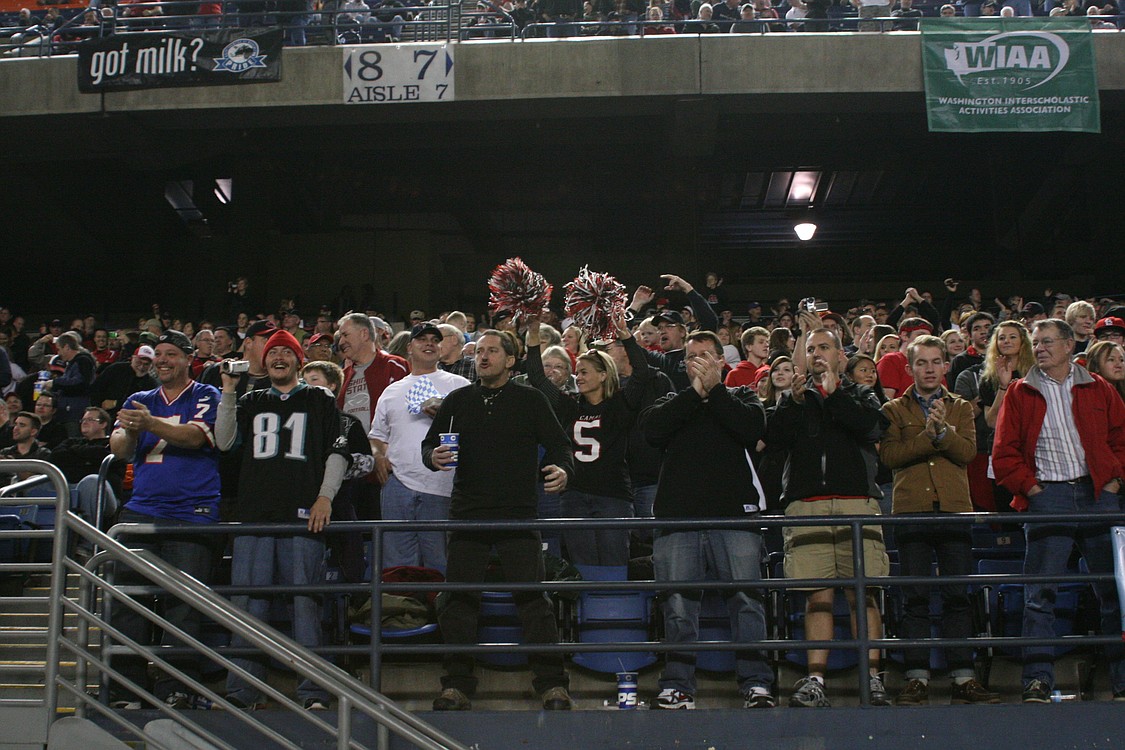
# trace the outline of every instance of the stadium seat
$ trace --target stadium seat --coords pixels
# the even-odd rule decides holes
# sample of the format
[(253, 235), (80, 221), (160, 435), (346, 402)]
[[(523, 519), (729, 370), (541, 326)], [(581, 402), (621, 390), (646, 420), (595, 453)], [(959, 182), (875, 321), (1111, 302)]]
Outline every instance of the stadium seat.
[[(577, 641), (581, 643), (643, 641), (648, 640), (653, 596), (650, 591), (584, 591), (580, 593), (576, 607), (576, 619)], [(636, 671), (656, 662), (656, 655), (651, 652), (584, 652), (573, 655), (574, 663), (592, 670), (611, 674), (624, 671)], [(599, 566), (575, 565), (585, 581), (627, 581), (627, 566)]]

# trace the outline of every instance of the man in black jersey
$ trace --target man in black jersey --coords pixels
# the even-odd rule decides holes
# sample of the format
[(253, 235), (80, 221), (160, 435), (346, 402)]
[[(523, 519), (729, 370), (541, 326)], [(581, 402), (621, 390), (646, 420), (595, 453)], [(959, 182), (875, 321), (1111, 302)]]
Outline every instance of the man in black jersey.
[[(264, 343), (263, 356), (271, 387), (250, 391), (235, 401), (238, 378), (223, 373), (223, 390), (215, 433), (220, 449), (229, 450), (241, 439), (240, 500), (236, 509), (236, 520), (247, 523), (306, 521), (308, 535), (290, 532), (277, 536), (238, 535), (234, 540), (232, 560), (232, 585), (241, 586), (280, 584), (313, 586), (324, 583), (324, 537), (318, 533), (329, 524), (333, 501), (351, 460), (334, 397), (327, 389), (301, 383), (298, 378), (303, 355), (301, 345), (287, 332), (279, 329)], [(321, 644), (320, 602), (317, 596), (292, 595), (293, 637), (303, 646), (314, 648)], [(260, 687), (232, 671), (227, 680), (228, 701), (240, 708), (251, 710), (265, 706)], [(297, 698), (307, 710), (327, 710), (329, 696), (324, 689), (305, 680), (297, 688)], [(268, 620), (272, 596), (237, 595), (231, 602), (259, 619)], [(257, 679), (266, 680), (266, 663), (252, 659), (235, 659)], [(233, 646), (249, 646), (235, 636)]]
[[(722, 382), (722, 345), (715, 332), (698, 331), (687, 336), (685, 364), (690, 386), (677, 393), (663, 396), (641, 414), (641, 426), (649, 443), (664, 451), (654, 508), (655, 518), (756, 518), (765, 502), (763, 489), (751, 461), (751, 453), (765, 433), (765, 410), (750, 387), (727, 388)], [(654, 577), (661, 581), (696, 581), (709, 578), (726, 581), (759, 580), (761, 573), (762, 540), (759, 528), (725, 529), (658, 531), (653, 548)], [(669, 652), (660, 681), (661, 691), (654, 704), (661, 709), (694, 709), (696, 653)], [(736, 658), (736, 680), (746, 708), (773, 708), (773, 672), (760, 651), (738, 651)], [(677, 590), (666, 593), (663, 608), (666, 640), (685, 644), (697, 641), (702, 590)], [(763, 641), (766, 634), (764, 604), (761, 590), (726, 591), (733, 642)]]
[[(573, 471), (573, 457), (568, 439), (545, 398), (538, 390), (510, 381), (510, 371), (515, 363), (514, 341), (494, 330), (482, 332), (475, 347), (478, 382), (451, 392), (442, 403), (421, 446), (423, 463), (432, 470), (450, 471), (454, 458), (448, 445), (440, 445), (440, 433), (459, 433), (460, 441), (450, 511), (452, 520), (536, 519), (537, 513), (537, 480), (541, 475), (546, 491), (556, 493), (565, 489)], [(451, 582), (483, 582), (491, 549), (495, 548), (506, 580), (514, 582), (543, 581), (544, 572), (539, 531), (451, 532), (447, 549), (447, 580)], [(439, 613), (439, 622), (446, 643), (476, 644), (480, 593), (453, 592)], [(534, 675), (533, 686), (542, 697), (545, 710), (572, 709), (567, 689), (569, 681), (559, 654), (530, 654), (529, 661)], [(434, 710), (467, 710), (477, 683), (471, 655), (458, 654), (447, 657), (441, 695), (434, 702)], [(553, 607), (544, 592), (514, 592), (526, 643), (556, 643), (558, 636)], [(539, 445), (546, 451), (540, 469)]]

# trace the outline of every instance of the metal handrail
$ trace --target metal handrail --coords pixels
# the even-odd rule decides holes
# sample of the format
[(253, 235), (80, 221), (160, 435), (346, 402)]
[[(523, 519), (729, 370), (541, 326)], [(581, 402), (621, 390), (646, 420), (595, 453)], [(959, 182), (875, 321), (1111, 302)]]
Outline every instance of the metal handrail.
[[(855, 588), (857, 601), (864, 601), (867, 589), (895, 585), (924, 585), (1050, 582), (1111, 580), (1112, 574), (1068, 574), (1037, 576), (1005, 574), (928, 577), (908, 576), (868, 577), (863, 567), (862, 530), (865, 525), (930, 525), (956, 522), (968, 524), (991, 523), (1080, 522), (1125, 523), (1125, 512), (1098, 514), (969, 513), (934, 516), (854, 516), (808, 517), (762, 516), (751, 519), (537, 519), (506, 521), (415, 521), (339, 522), (331, 525), (334, 533), (362, 530), (373, 533), (372, 560), (381, 560), (382, 536), (399, 531), (488, 531), (628, 528), (676, 530), (754, 529), (783, 526), (850, 526), (852, 534), (855, 575), (850, 578), (816, 579), (767, 578), (741, 582), (700, 581), (686, 582), (644, 581), (563, 581), (520, 583), (384, 583), (374, 574), (369, 584), (338, 584), (316, 587), (323, 593), (369, 592), (372, 600), (370, 645), (319, 649), (322, 654), (368, 654), (372, 687), (380, 688), (382, 656), (386, 653), (417, 654), (486, 653), (556, 653), (632, 651), (729, 651), (735, 646), (729, 642), (663, 643), (631, 641), (623, 642), (537, 644), (414, 645), (383, 643), (378, 623), (381, 619), (381, 593), (410, 591), (547, 591), (620, 590), (665, 591), (683, 589), (729, 590), (734, 588), (772, 590), (823, 588)], [(856, 639), (827, 641), (783, 640), (738, 643), (736, 647), (766, 650), (855, 649), (858, 653), (858, 674), (867, 675), (870, 649), (971, 645), (978, 646), (1085, 644), (1104, 645), (1118, 642), (1118, 636), (1067, 636), (1041, 639), (996, 636), (965, 639), (868, 639), (866, 607), (856, 607)], [(261, 534), (298, 533), (306, 529), (300, 524), (217, 524), (206, 529), (210, 533)], [(195, 530), (154, 524), (118, 524), (109, 534), (190, 534)], [(296, 592), (302, 587), (277, 585), (253, 588), (260, 593)], [(869, 700), (867, 680), (860, 680), (861, 702)], [(218, 586), (215, 591), (245, 593), (248, 588)]]
[[(43, 461), (8, 461), (12, 471), (35, 471), (44, 476), (12, 485), (27, 488), (49, 480), (56, 491), (56, 524), (48, 646), (48, 712), (54, 718), (60, 690), (75, 694), (82, 707), (89, 701), (82, 690), (87, 663), (115, 677), (111, 663), (90, 653), (87, 640), (89, 624), (97, 625), (112, 636), (122, 635), (93, 610), (96, 586), (141, 613), (205, 656), (238, 671), (225, 657), (239, 652), (235, 649), (210, 649), (126, 595), (139, 587), (113, 587), (92, 572), (109, 559), (130, 566), (161, 589), (177, 591), (176, 595), (271, 656), (292, 663), (302, 676), (326, 679), (339, 697), (340, 716), (339, 747), (359, 746), (349, 738), (351, 709), (360, 710), (389, 728), (400, 710), (377, 690), (379, 667), (383, 653), (483, 653), (500, 650), (516, 653), (548, 652), (667, 651), (684, 650), (685, 644), (643, 642), (416, 646), (382, 644), (378, 625), (382, 591), (459, 590), (666, 590), (682, 588), (727, 589), (779, 589), (816, 587), (855, 588), (859, 602), (866, 588), (885, 585), (1049, 581), (1094, 581), (1110, 579), (1110, 573), (1046, 576), (980, 575), (940, 577), (866, 577), (861, 550), (862, 528), (867, 525), (885, 525), (947, 523), (951, 520), (967, 523), (1099, 522), (1109, 525), (1125, 523), (1125, 513), (1089, 514), (951, 514), (940, 517), (850, 516), (819, 518), (764, 516), (751, 519), (695, 519), (676, 521), (649, 519), (579, 519), (511, 521), (351, 522), (332, 524), (335, 534), (364, 529), (373, 531), (375, 559), (380, 559), (383, 534), (403, 530), (486, 530), (587, 528), (692, 529), (738, 528), (757, 529), (779, 526), (850, 526), (857, 565), (853, 579), (769, 579), (731, 583), (721, 582), (593, 581), (571, 582), (457, 584), (384, 584), (376, 574), (368, 585), (343, 585), (318, 589), (369, 590), (372, 594), (372, 644), (365, 650), (371, 655), (372, 684), (369, 688), (262, 623), (250, 625), (247, 616), (218, 594), (232, 586), (210, 589), (155, 557), (133, 553), (114, 538), (121, 533), (192, 533), (237, 534), (301, 532), (304, 524), (216, 524), (187, 529), (150, 524), (119, 524), (107, 535), (69, 511), (69, 489), (59, 469)], [(1116, 643), (1116, 636), (1069, 636), (1061, 638), (875, 639), (866, 638), (866, 607), (857, 607), (858, 637), (850, 640), (820, 641), (765, 640), (753, 643), (705, 642), (690, 644), (689, 650), (712, 651), (753, 648), (772, 651), (823, 648), (854, 648), (859, 652), (860, 674), (866, 674), (868, 649), (896, 647), (1092, 644)], [(66, 557), (68, 533), (74, 532), (104, 549), (84, 568)], [(165, 658), (178, 652), (174, 648), (152, 648), (118, 637), (122, 644), (181, 677)], [(74, 687), (58, 676), (60, 647), (79, 655), (80, 679)], [(77, 604), (64, 599), (65, 572), (79, 572), (84, 584)], [(62, 611), (78, 614), (80, 637), (73, 641), (62, 637)], [(258, 685), (283, 705), (296, 706), (263, 682)], [(190, 685), (221, 705), (225, 701), (197, 682)], [(408, 721), (401, 729), (417, 732), (412, 715), (401, 712)], [(364, 653), (365, 647), (343, 647), (334, 653)], [(867, 701), (866, 680), (860, 680), (860, 702)], [(23, 498), (5, 498), (0, 490), (0, 504), (11, 504)], [(261, 592), (301, 587), (256, 587)], [(96, 704), (95, 711), (113, 715), (107, 707)], [(170, 712), (178, 720), (183, 720), (183, 712)]]
[[(42, 475), (10, 486), (0, 497), (0, 503), (13, 504), (16, 499), (3, 499), (4, 494), (38, 485), (46, 478), (55, 490), (56, 524), (53, 532), (16, 532), (24, 536), (54, 535), (46, 659), (46, 694), (43, 702), (49, 723), (56, 718), (61, 690), (77, 698), (80, 712), (88, 705), (159, 746), (154, 737), (120, 719), (106, 707), (95, 703), (85, 692), (86, 665), (90, 663), (112, 677), (122, 677), (106, 662), (89, 651), (89, 625), (97, 625), (131, 647), (133, 652), (153, 661), (273, 739), (294, 747), (273, 730), (236, 709), (225, 700), (168, 664), (156, 650), (126, 638), (94, 610), (95, 586), (114, 600), (122, 602), (222, 665), (247, 677), (251, 676), (221, 654), (187, 635), (178, 627), (114, 588), (93, 572), (108, 561), (127, 566), (149, 580), (257, 647), (258, 651), (287, 664), (300, 675), (319, 684), (337, 697), (338, 727), (302, 710), (264, 682), (258, 685), (323, 730), (335, 735), (338, 749), (362, 747), (351, 738), (352, 712), (357, 710), (385, 728), (428, 750), (466, 749), (464, 745), (398, 707), (392, 701), (260, 621), (256, 621), (204, 585), (151, 554), (136, 553), (70, 511), (70, 491), (65, 477), (57, 467), (41, 460), (9, 460), (4, 466), (14, 472), (33, 472)], [(101, 549), (84, 568), (67, 556), (67, 541), (72, 530)], [(63, 647), (80, 658), (74, 686), (60, 676), (59, 653)], [(236, 750), (191, 721), (184, 713), (167, 709), (165, 713), (220, 747)], [(78, 604), (65, 598), (66, 573), (78, 572), (83, 581)], [(80, 616), (75, 640), (69, 639), (62, 628), (64, 610)], [(142, 689), (137, 691), (163, 709), (167, 708)]]
[[(180, 639), (221, 665), (251, 680), (250, 675), (217, 651), (189, 636), (177, 626), (152, 612), (108, 582), (91, 572), (111, 560), (127, 566), (166, 591), (174, 591), (176, 597), (256, 647), (257, 652), (283, 662), (299, 675), (318, 684), (337, 698), (341, 727), (350, 727), (350, 711), (357, 711), (424, 748), (465, 748), (456, 740), (400, 708), (387, 698), (268, 625), (251, 617), (203, 584), (150, 553), (137, 553), (71, 513), (63, 524), (93, 542), (102, 551), (90, 560), (83, 575), (86, 584), (95, 586)], [(104, 617), (98, 617), (93, 611), (70, 604), (69, 608), (128, 646), (129, 650), (159, 664), (200, 692), (235, 713), (242, 715), (224, 699), (170, 666), (161, 656), (167, 650), (151, 648), (123, 637)], [(338, 748), (359, 747), (350, 737), (308, 712), (302, 712), (302, 716), (326, 731), (336, 735)], [(254, 682), (291, 709), (301, 709), (267, 684)], [(168, 711), (169, 715), (196, 729), (180, 712)], [(74, 644), (74, 653), (86, 653), (86, 643)], [(259, 731), (272, 732), (257, 722), (252, 722)], [(53, 684), (58, 681), (57, 672), (48, 675)], [(154, 700), (153, 696), (140, 689), (141, 696)], [(108, 666), (103, 662), (97, 662), (100, 669)], [(86, 601), (93, 601), (93, 597), (87, 594)]]

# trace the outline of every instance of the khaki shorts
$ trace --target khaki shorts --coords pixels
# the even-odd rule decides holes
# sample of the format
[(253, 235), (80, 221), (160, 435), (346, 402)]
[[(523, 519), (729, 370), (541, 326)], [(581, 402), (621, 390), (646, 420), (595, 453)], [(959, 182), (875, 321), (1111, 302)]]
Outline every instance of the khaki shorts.
[[(783, 528), (785, 577), (790, 578), (848, 578), (854, 575), (852, 543), (852, 531), (850, 526), (805, 526)], [(853, 515), (881, 515), (877, 499), (831, 498), (822, 500), (790, 502), (786, 509), (786, 517), (819, 517)], [(881, 525), (864, 525), (863, 530), (864, 568), (867, 576), (885, 576), (889, 574), (889, 562), (883, 539)]]

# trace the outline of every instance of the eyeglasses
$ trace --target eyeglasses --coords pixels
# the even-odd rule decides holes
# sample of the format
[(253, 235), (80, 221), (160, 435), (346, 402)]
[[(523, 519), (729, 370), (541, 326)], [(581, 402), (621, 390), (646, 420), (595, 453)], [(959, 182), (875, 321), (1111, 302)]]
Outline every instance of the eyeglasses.
[(1045, 348), (1049, 348), (1057, 343), (1062, 339), (1048, 338), (1033, 340), (1033, 347), (1041, 346)]
[(96, 423), (101, 424), (102, 420), (95, 418), (84, 418), (80, 420), (80, 423)]

